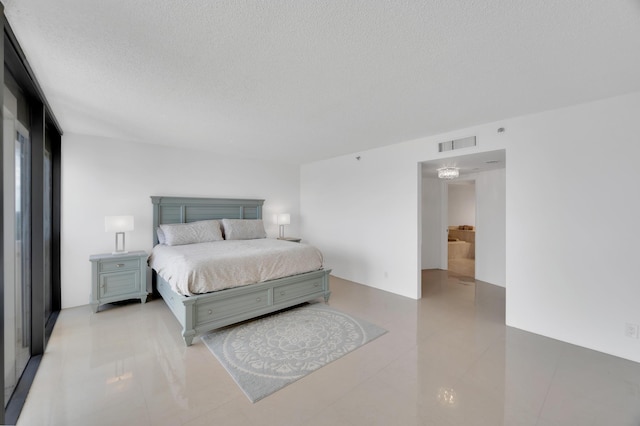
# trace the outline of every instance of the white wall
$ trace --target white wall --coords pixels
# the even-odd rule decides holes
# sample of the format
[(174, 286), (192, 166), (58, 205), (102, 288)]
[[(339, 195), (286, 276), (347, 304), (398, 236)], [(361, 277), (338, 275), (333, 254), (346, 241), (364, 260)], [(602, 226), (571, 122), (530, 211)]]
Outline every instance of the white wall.
[[(442, 216), (441, 218), (442, 192), (443, 187), (440, 180), (435, 178), (422, 178), (422, 195), (421, 199), (422, 211), (422, 249), (421, 254), (422, 256), (421, 269), (437, 269), (441, 267), (443, 257), (442, 248)], [(446, 251), (444, 256), (446, 259)]]
[[(324, 254), (326, 267), (333, 268), (334, 275), (407, 296), (415, 298), (419, 259), (418, 196), (419, 167), (415, 161), (408, 161), (402, 147), (394, 149), (381, 149), (369, 151), (357, 160), (355, 154), (301, 166), (301, 212), (303, 232), (308, 241), (321, 249)], [(398, 181), (408, 184), (398, 186)]]
[(448, 182), (448, 226), (470, 225), (475, 227), (476, 217), (476, 201), (475, 184), (471, 183), (459, 184), (460, 183)]
[[(473, 135), (478, 136), (478, 147), (455, 155), (507, 148), (506, 191), (506, 246), (507, 324), (516, 327), (640, 362), (640, 339), (624, 338), (624, 322), (640, 324), (640, 284), (637, 269), (638, 248), (625, 226), (632, 228), (640, 216), (640, 204), (637, 186), (640, 181), (640, 168), (635, 164), (640, 155), (640, 92), (629, 95), (534, 115), (521, 117), (359, 153), (362, 161), (357, 161), (354, 154), (308, 164), (301, 167), (301, 212), (304, 235), (323, 248), (328, 267), (334, 266), (334, 275), (413, 298), (420, 297), (419, 272), (421, 264), (419, 183), (420, 177), (415, 163), (448, 156), (436, 150), (438, 142)], [(496, 134), (497, 127), (506, 127), (506, 133)]]
[(290, 212), (292, 225), (287, 226), (287, 235), (300, 235), (299, 204), (299, 167), (285, 164), (235, 159), (200, 151), (193, 151), (70, 134), (64, 134), (62, 142), (62, 260), (62, 306), (66, 308), (89, 303), (91, 273), (89, 258), (91, 254), (112, 252), (114, 248), (114, 235), (104, 233), (104, 216), (110, 215), (131, 214), (135, 216), (135, 231), (126, 234), (127, 250), (150, 250), (152, 246), (152, 212), (151, 195), (160, 195), (265, 199), (263, 215), (267, 232), (270, 237), (276, 237), (278, 233), (277, 225), (271, 220), (277, 212)]
[[(506, 283), (506, 173), (504, 168), (475, 174), (476, 206), (476, 217), (477, 221), (475, 255), (475, 278), (493, 284), (505, 287)], [(507, 169), (511, 166), (510, 162), (506, 164)]]
[(629, 95), (520, 118), (507, 129), (514, 142), (507, 150), (506, 202), (507, 208), (507, 324), (533, 332), (640, 362), (640, 340), (624, 337), (625, 322), (640, 324), (640, 275), (637, 270), (640, 251), (635, 235), (640, 213), (640, 166), (640, 92)]

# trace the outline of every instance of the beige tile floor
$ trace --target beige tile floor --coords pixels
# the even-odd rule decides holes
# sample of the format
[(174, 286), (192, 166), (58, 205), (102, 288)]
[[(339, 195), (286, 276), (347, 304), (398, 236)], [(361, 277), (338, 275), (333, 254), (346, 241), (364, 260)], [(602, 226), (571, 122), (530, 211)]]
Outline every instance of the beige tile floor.
[(199, 339), (188, 349), (183, 344), (177, 322), (161, 300), (105, 308), (94, 315), (88, 306), (65, 310), (61, 314), (17, 425), (442, 425), (640, 425), (640, 364), (634, 363), (504, 326), (504, 289), (478, 281), (472, 283), (440, 270), (423, 272), (423, 299), (416, 301), (338, 279), (332, 279), (332, 306), (386, 328), (389, 333), (259, 402), (252, 405)]

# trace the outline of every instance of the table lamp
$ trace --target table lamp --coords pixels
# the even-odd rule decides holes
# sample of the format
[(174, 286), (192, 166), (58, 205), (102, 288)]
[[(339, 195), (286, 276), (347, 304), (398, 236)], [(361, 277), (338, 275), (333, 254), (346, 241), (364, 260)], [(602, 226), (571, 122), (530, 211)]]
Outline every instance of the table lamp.
[[(125, 249), (125, 232), (134, 230), (134, 216), (127, 215), (123, 216), (105, 216), (105, 232), (115, 232), (115, 251), (111, 254), (124, 254), (128, 252)], [(121, 248), (118, 246), (121, 240)]]

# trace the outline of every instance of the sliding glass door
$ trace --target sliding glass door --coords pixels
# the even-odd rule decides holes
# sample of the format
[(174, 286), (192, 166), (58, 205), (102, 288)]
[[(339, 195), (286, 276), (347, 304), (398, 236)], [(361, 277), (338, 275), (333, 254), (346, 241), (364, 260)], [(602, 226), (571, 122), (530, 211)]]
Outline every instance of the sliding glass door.
[(3, 136), (5, 189), (12, 189), (4, 192), (5, 218), (5, 260), (13, 260), (5, 263), (4, 285), (5, 377), (5, 406), (11, 396), (31, 356), (30, 344), (31, 340), (31, 207), (31, 158), (28, 126), (28, 115), (22, 117), (25, 122), (18, 120), (19, 111), (18, 107), (24, 100), (20, 93), (14, 93), (5, 86), (4, 103), (4, 132)]
[(15, 313), (14, 317), (16, 333), (15, 346), (15, 384), (19, 380), (30, 358), (31, 324), (31, 233), (30, 190), (30, 146), (28, 132), (20, 123), (16, 121), (15, 160), (15, 168), (16, 172), (15, 181), (15, 276), (13, 284), (15, 288)]
[[(5, 368), (0, 376), (4, 390), (4, 405), (0, 411), (0, 424), (15, 424), (38, 367), (61, 306), (60, 277), (60, 234), (61, 130), (27, 61), (4, 15), (0, 24), (3, 29), (4, 43), (0, 45), (0, 53), (4, 58), (4, 67), (0, 69), (0, 80), (5, 84), (0, 94), (2, 147), (0, 151), (0, 225), (1, 245), (0, 255), (0, 365)], [(4, 7), (0, 1), (0, 13)]]
[(53, 249), (52, 251), (53, 239), (53, 158), (52, 142), (47, 131), (44, 146), (43, 171), (43, 234), (44, 256), (43, 262), (44, 300), (44, 315), (45, 323), (48, 322), (53, 311), (53, 270), (52, 266), (53, 262)]

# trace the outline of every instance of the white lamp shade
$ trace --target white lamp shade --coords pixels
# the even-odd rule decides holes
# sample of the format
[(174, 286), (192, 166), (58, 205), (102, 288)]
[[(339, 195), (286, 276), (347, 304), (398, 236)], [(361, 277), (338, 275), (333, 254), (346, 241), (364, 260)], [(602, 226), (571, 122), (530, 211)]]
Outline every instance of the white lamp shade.
[(105, 216), (105, 232), (119, 232), (134, 231), (134, 216)]
[(278, 215), (278, 224), (281, 225), (289, 225), (290, 223), (290, 214), (286, 213), (283, 213)]

